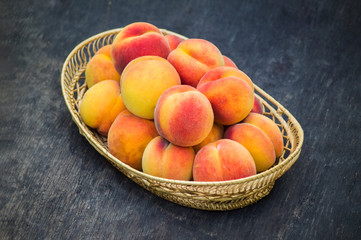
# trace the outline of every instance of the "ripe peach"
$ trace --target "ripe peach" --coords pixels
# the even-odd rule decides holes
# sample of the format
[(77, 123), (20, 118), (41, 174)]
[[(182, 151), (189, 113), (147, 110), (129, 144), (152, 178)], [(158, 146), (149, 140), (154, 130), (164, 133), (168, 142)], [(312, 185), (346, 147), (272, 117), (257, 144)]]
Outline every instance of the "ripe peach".
[(268, 136), (259, 128), (251, 124), (245, 123), (240, 123), (229, 127), (225, 132), (224, 137), (232, 140), (236, 141), (241, 144), (249, 151), (253, 158), (256, 164), (257, 172), (261, 172), (266, 170), (270, 168), (274, 163), (276, 158), (274, 148), (272, 142)]
[(186, 85), (177, 85), (179, 86), (174, 86), (166, 90), (160, 97), (156, 106), (154, 114), (154, 119), (155, 125), (160, 135), (172, 143), (180, 146), (187, 147), (196, 145), (203, 141), (208, 135), (212, 129), (214, 118), (211, 104), (205, 96), (193, 87)]
[(282, 155), (283, 149), (283, 139), (282, 134), (276, 123), (269, 118), (263, 115), (256, 113), (250, 113), (243, 121), (244, 123), (248, 123), (256, 126), (263, 130), (271, 140), (275, 149), (276, 157), (280, 157)]
[(118, 82), (114, 80), (105, 80), (98, 83), (86, 91), (86, 92), (80, 104), (80, 113), (81, 117), (86, 125), (97, 130), (101, 135), (106, 136), (111, 125), (118, 114), (125, 109), (120, 92), (120, 87)]
[(125, 105), (130, 112), (137, 116), (148, 119), (154, 119), (154, 110), (157, 103), (158, 99), (163, 92), (170, 87), (181, 84), (179, 75), (173, 66), (166, 60), (154, 60), (150, 59), (141, 61), (136, 59), (133, 61), (140, 61), (133, 64), (131, 61), (129, 69), (127, 65), (126, 71), (121, 78), (121, 83), (122, 97)]
[(245, 81), (248, 78), (242, 78), (238, 76), (244, 76), (240, 70), (230, 67), (219, 67), (211, 70), (202, 77), (198, 84), (197, 89), (205, 95), (209, 100), (211, 102), (214, 113), (215, 122), (225, 125), (232, 125), (244, 119), (250, 112), (254, 104), (254, 92), (251, 86), (252, 82)]
[[(145, 56), (138, 57), (129, 62), (126, 66), (122, 72), (121, 76), (125, 75), (125, 74), (127, 71), (129, 69), (137, 63), (142, 62), (140, 61), (153, 60), (165, 61), (169, 63), (166, 59), (158, 56), (148, 55), (147, 55)], [(122, 77), (120, 77), (120, 86), (122, 85), (121, 82)]]
[(222, 139), (204, 146), (196, 155), (193, 167), (193, 177), (194, 181), (221, 181), (238, 179), (248, 177), (256, 174), (256, 168), (254, 160), (248, 150), (238, 142), (227, 139)]
[(184, 39), (172, 34), (167, 34), (169, 35), (165, 35), (165, 37), (167, 40), (170, 47), (170, 49), (171, 51), (177, 48), (177, 47)]
[(210, 133), (209, 134), (202, 142), (197, 145), (193, 146), (193, 150), (194, 148), (195, 152), (197, 152), (203, 147), (209, 143), (211, 143), (223, 138), (224, 130), (224, 126), (216, 123), (214, 123)]
[(144, 150), (149, 142), (155, 137), (159, 135), (158, 134), (154, 125), (153, 121), (137, 117), (129, 112), (128, 110), (124, 110), (118, 115), (111, 126), (109, 130), (108, 137), (108, 146), (110, 153), (121, 161), (138, 170), (142, 170), (142, 157)]
[(192, 180), (192, 171), (193, 163), (195, 155), (194, 150), (190, 147), (180, 147), (169, 142), (165, 139), (159, 136), (151, 140), (145, 149), (142, 160), (142, 164), (143, 172), (154, 176), (171, 179), (178, 180)]
[(238, 69), (237, 65), (228, 57), (224, 55), (223, 56), (225, 65), (223, 66), (233, 67)]
[(202, 82), (214, 80), (223, 78), (228, 77), (236, 77), (241, 79), (247, 82), (254, 91), (254, 86), (252, 81), (248, 76), (247, 74), (246, 74), (242, 71), (233, 67), (225, 66), (221, 67), (218, 67), (213, 69), (206, 73), (207, 76), (202, 76), (206, 79), (204, 80), (202, 80)]
[(111, 45), (106, 45), (98, 50), (95, 55), (91, 58), (86, 67), (85, 74), (85, 79), (87, 87), (89, 88), (96, 84), (97, 83), (104, 80), (114, 80), (118, 81), (120, 80), (120, 76), (113, 64), (111, 57)]
[(254, 97), (254, 105), (251, 111), (252, 112), (262, 114), (264, 113), (264, 108), (260, 101), (257, 97)]
[(181, 78), (182, 84), (186, 84), (191, 86), (196, 87), (199, 81), (205, 73), (214, 68), (220, 66), (224, 66), (224, 62), (223, 57), (218, 48), (210, 42), (206, 40), (200, 39), (188, 39), (181, 42), (176, 49), (172, 50), (167, 59), (177, 70)]
[(144, 22), (136, 22), (126, 26), (118, 33), (113, 42), (112, 47), (112, 59), (116, 69), (121, 74), (123, 70), (130, 61), (138, 57), (148, 55), (154, 55), (166, 58), (170, 52), (170, 48), (168, 43), (164, 36), (159, 29), (155, 26), (151, 24)]
[(126, 75), (125, 74), (129, 68), (130, 68), (136, 64), (137, 63), (148, 60), (155, 60), (164, 61), (169, 63), (166, 59), (158, 56), (148, 55), (144, 56), (138, 57), (129, 62), (124, 69), (122, 73), (122, 75)]

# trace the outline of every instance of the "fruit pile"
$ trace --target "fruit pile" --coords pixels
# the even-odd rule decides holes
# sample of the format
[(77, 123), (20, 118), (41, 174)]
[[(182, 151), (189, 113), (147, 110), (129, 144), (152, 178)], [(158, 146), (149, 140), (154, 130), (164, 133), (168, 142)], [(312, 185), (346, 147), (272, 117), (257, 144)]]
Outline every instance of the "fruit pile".
[(86, 84), (88, 88), (80, 104), (80, 115), (85, 124), (107, 138), (108, 147), (111, 154), (126, 164), (138, 170), (154, 176), (178, 180), (211, 181), (223, 181), (247, 177), (269, 169), (283, 152), (283, 139), (279, 128), (271, 119), (263, 115), (263, 106), (254, 95), (254, 87), (250, 78), (236, 66), (232, 60), (222, 54), (215, 45), (205, 39), (183, 39), (176, 35), (165, 35), (154, 25), (143, 22), (135, 22), (123, 28), (115, 38), (112, 44), (100, 48), (87, 64), (85, 75)]

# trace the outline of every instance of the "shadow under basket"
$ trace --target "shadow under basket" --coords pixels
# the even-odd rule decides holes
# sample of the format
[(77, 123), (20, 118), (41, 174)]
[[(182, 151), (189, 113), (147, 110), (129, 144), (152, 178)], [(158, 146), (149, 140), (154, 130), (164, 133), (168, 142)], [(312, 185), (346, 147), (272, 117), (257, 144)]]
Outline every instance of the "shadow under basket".
[[(98, 152), (104, 156), (112, 165), (140, 186), (161, 197), (172, 202), (188, 207), (205, 210), (230, 210), (244, 207), (254, 203), (269, 194), (274, 185), (276, 179), (282, 176), (295, 162), (298, 158), (300, 154), (304, 136), (303, 130), (295, 118), (279, 103), (260, 88), (254, 84), (255, 91), (255, 95), (260, 101), (264, 108), (264, 114), (275, 122), (282, 132), (284, 143), (284, 150), (282, 154), (270, 169), (250, 177), (236, 180), (217, 182), (206, 182), (184, 181), (171, 180), (152, 176), (136, 170), (125, 164), (110, 154), (107, 144), (107, 139), (101, 136), (94, 130), (86, 126), (80, 117), (79, 106), (86, 90), (85, 77), (85, 73), (86, 65), (97, 50), (106, 45), (111, 44), (114, 38), (123, 28), (120, 28), (100, 33), (87, 39), (76, 46), (68, 56), (63, 66), (61, 74), (61, 85), (64, 98), (73, 120), (79, 128), (79, 131)], [(170, 31), (162, 29), (163, 35), (173, 34), (185, 39), (186, 37)]]

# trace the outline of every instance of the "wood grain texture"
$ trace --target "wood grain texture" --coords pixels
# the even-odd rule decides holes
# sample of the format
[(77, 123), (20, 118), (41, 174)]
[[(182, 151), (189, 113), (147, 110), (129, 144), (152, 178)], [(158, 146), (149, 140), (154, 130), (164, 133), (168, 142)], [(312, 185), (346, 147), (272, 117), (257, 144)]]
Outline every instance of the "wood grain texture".
[[(41, 1), (1, 1), (0, 9), (0, 152), (0, 239), (254, 239), (356, 239), (361, 233), (361, 146), (360, 128), (361, 118), (361, 34), (359, 30), (361, 6), (358, 1), (259, 1), (255, 3), (225, 1), (107, 1)], [(252, 206), (227, 212), (209, 212), (182, 207), (162, 199), (141, 188), (119, 172), (92, 148), (79, 133), (66, 108), (60, 89), (60, 71), (65, 58), (79, 42), (99, 32), (124, 26), (135, 21), (145, 21), (191, 38), (202, 38), (211, 41), (258, 85), (282, 104), (294, 115), (304, 129), (305, 139), (299, 160), (276, 184), (268, 196)]]

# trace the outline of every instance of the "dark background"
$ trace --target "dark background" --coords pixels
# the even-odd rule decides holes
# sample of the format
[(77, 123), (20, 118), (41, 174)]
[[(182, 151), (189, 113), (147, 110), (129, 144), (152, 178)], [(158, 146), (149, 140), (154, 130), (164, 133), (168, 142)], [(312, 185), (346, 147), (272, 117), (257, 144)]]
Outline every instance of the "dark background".
[[(295, 0), (253, 1), (138, 1), (57, 0), (17, 1), (1, 0), (0, 6), (0, 239), (357, 239), (361, 234), (361, 126), (361, 1), (299, 1)], [(191, 38), (202, 38), (211, 41), (258, 85), (277, 100), (292, 113), (304, 129), (305, 137), (300, 157), (288, 172), (278, 180), (270, 194), (255, 204), (242, 209), (224, 212), (201, 211), (180, 206), (162, 199), (141, 188), (119, 172), (81, 136), (66, 107), (61, 91), (60, 80), (61, 68), (67, 56), (76, 45), (91, 36), (104, 31), (125, 26), (136, 21), (145, 21)]]

